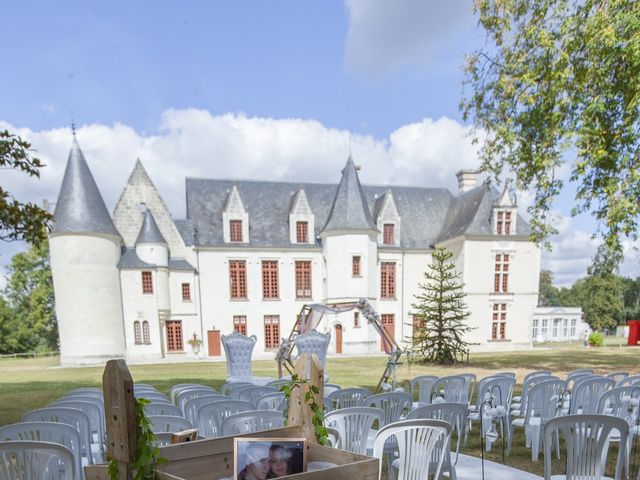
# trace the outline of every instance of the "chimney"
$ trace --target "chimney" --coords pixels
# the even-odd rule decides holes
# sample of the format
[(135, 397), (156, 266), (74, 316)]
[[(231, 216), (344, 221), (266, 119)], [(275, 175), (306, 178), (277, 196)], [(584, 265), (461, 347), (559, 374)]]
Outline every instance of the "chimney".
[(476, 187), (477, 181), (479, 174), (479, 170), (459, 170), (456, 174), (458, 181), (459, 193), (463, 193), (468, 191)]

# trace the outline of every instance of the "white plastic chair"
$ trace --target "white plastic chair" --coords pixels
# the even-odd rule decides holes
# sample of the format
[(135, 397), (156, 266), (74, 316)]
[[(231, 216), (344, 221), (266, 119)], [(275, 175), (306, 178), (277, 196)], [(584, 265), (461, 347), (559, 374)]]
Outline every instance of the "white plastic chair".
[(451, 376), (440, 377), (432, 386), (432, 398), (434, 394), (443, 398), (445, 402), (456, 403), (462, 403), (469, 398), (469, 392), (470, 384), (467, 383), (465, 377), (457, 375), (453, 375)]
[(344, 388), (331, 393), (326, 396), (331, 405), (331, 411), (343, 408), (349, 408), (362, 405), (364, 400), (371, 395), (370, 391), (368, 389), (359, 387), (354, 387), (350, 388)]
[(325, 416), (325, 426), (335, 428), (339, 433), (340, 438), (338, 448), (360, 454), (366, 455), (367, 451), (367, 442), (374, 422), (382, 423), (384, 416), (384, 412), (380, 409), (368, 407), (348, 407), (328, 412)]
[(512, 400), (513, 401), (512, 406), (521, 403), (523, 395), (531, 379), (535, 377), (542, 376), (551, 376), (551, 372), (548, 370), (538, 370), (529, 373), (524, 377), (523, 382), (523, 386), (521, 395), (514, 396)]
[(170, 387), (169, 393), (169, 397), (172, 403), (176, 405), (176, 396), (180, 390), (190, 388), (196, 388), (205, 387), (203, 384), (187, 383), (184, 384), (177, 384)]
[(222, 400), (202, 406), (198, 412), (198, 416), (197, 427), (200, 434), (207, 438), (213, 438), (221, 436), (222, 432), (222, 423), (224, 419), (233, 414), (253, 410), (255, 407), (249, 402), (237, 400), (229, 399), (227, 400)]
[[(507, 375), (501, 376), (494, 376), (483, 378), (479, 383), (477, 404), (474, 410), (468, 416), (468, 429), (465, 433), (465, 444), (467, 434), (472, 426), (472, 422), (476, 420), (480, 420), (480, 434), (484, 435), (489, 428), (489, 425), (485, 423), (485, 419), (480, 417), (480, 406), (488, 394), (494, 395), (495, 399), (492, 405), (495, 407), (502, 406), (505, 410), (504, 416), (500, 417), (501, 432), (504, 436), (506, 429), (507, 441), (509, 441), (510, 430), (509, 427), (511, 420), (509, 408), (513, 394), (513, 390), (515, 386), (515, 378)], [(490, 448), (488, 441), (487, 448)]]
[(328, 383), (323, 384), (323, 393), (325, 397), (329, 395), (329, 394), (342, 388), (340, 385)]
[[(522, 417), (526, 414), (529, 395), (532, 388), (539, 383), (549, 380), (559, 380), (557, 377), (544, 374), (540, 374), (527, 379), (523, 385), (522, 392), (519, 402), (515, 402), (515, 397), (510, 406), (512, 416)], [(563, 380), (563, 391), (565, 383)]]
[[(88, 415), (92, 436), (91, 435), (92, 445), (95, 445), (98, 451), (99, 457), (96, 459), (98, 463), (104, 461), (105, 457), (105, 453), (104, 444), (106, 440), (105, 431), (105, 419), (99, 407), (94, 403), (83, 401), (77, 401), (64, 399), (54, 402), (49, 406), (53, 407), (57, 406), (62, 407), (76, 408), (81, 410)], [(75, 398), (73, 397), (64, 397), (67, 398)]]
[(255, 403), (255, 408), (259, 410), (275, 410), (284, 411), (286, 399), (284, 392), (271, 392), (259, 397)]
[(74, 480), (76, 476), (76, 465), (71, 451), (63, 445), (49, 442), (16, 440), (12, 441), (0, 442), (0, 479), (5, 480)]
[[(580, 480), (587, 478), (593, 480), (603, 479), (604, 467), (609, 448), (609, 436), (613, 430), (617, 430), (620, 435), (621, 446), (626, 444), (629, 428), (628, 424), (620, 418), (603, 415), (570, 415), (549, 420), (544, 428), (544, 476), (545, 480), (557, 479)], [(558, 430), (564, 439), (567, 452), (566, 469), (565, 475), (551, 475), (551, 450), (553, 438), (556, 434)], [(618, 452), (615, 471), (615, 480), (620, 480), (622, 474), (625, 448), (619, 448)]]
[(255, 405), (258, 399), (259, 398), (269, 393), (276, 393), (279, 391), (276, 387), (262, 386), (251, 386), (244, 388), (240, 389), (234, 392), (234, 398), (250, 402)]
[[(451, 432), (451, 425), (444, 421), (424, 420), (406, 420), (390, 424), (380, 429), (374, 443), (373, 456), (380, 458), (379, 467), (379, 479), (382, 472), (382, 457), (385, 444), (390, 437), (395, 436), (398, 447), (399, 457), (392, 465), (398, 469), (398, 480), (418, 480), (427, 479), (431, 474), (436, 479), (440, 478), (442, 465), (445, 458)], [(451, 469), (451, 478), (455, 480), (455, 468)]]
[(616, 385), (617, 387), (630, 386), (640, 383), (640, 375), (635, 375), (631, 376), (628, 376), (628, 377), (624, 379), (619, 381)]
[(198, 413), (201, 407), (207, 404), (213, 403), (217, 401), (229, 399), (221, 394), (208, 394), (192, 398), (187, 400), (184, 406), (184, 417), (188, 419), (193, 425), (197, 424), (197, 419)]
[(73, 456), (75, 465), (75, 479), (80, 480), (84, 477), (82, 473), (82, 452), (79, 431), (74, 427), (67, 424), (52, 422), (22, 422), (14, 424), (0, 427), (0, 442), (13, 441), (19, 440), (26, 441), (44, 441), (59, 444), (68, 448), (71, 452)]
[(571, 394), (571, 401), (569, 410), (569, 414), (597, 414), (598, 403), (602, 394), (616, 386), (613, 380), (601, 377), (586, 377), (577, 381)]
[(178, 432), (193, 428), (193, 425), (186, 419), (182, 417), (166, 415), (157, 415), (153, 416), (147, 416), (151, 424), (151, 428), (153, 433), (171, 432), (172, 433)]
[(191, 400), (191, 399), (206, 395), (219, 394), (216, 390), (211, 387), (193, 387), (189, 388), (180, 389), (175, 396), (175, 403), (181, 410), (184, 414), (185, 410), (184, 407), (187, 401)]
[(230, 415), (222, 421), (222, 435), (226, 436), (246, 434), (283, 427), (285, 419), (283, 412), (277, 411), (255, 410), (250, 410)]
[[(439, 403), (437, 404), (427, 405), (414, 410), (408, 413), (406, 420), (423, 419), (433, 419), (445, 421), (452, 425), (452, 432), (457, 431), (456, 459), (454, 463), (457, 464), (462, 439), (464, 432), (468, 410), (466, 403)], [(449, 465), (451, 462), (449, 457)]]
[(509, 426), (510, 430), (508, 437), (508, 449), (509, 453), (511, 450), (514, 427), (524, 427), (525, 433), (527, 447), (531, 446), (532, 452), (532, 461), (538, 461), (540, 448), (542, 440), (542, 432), (545, 424), (550, 420), (557, 417), (561, 412), (561, 404), (565, 381), (543, 376), (545, 380), (536, 382), (531, 388), (527, 395), (526, 408), (523, 418), (518, 418), (512, 421)]
[(94, 458), (91, 446), (92, 445), (91, 430), (89, 418), (86, 413), (76, 408), (62, 407), (48, 407), (27, 412), (23, 417), (23, 422), (56, 422), (71, 425), (79, 431), (82, 455), (87, 459), (88, 464), (94, 464)]
[(163, 416), (167, 415), (176, 416), (183, 416), (182, 411), (176, 406), (172, 404), (158, 403), (153, 402), (146, 405), (145, 410), (146, 415)]
[(155, 392), (146, 390), (138, 390), (133, 392), (136, 398), (144, 398), (152, 402), (157, 400), (164, 401), (169, 401), (169, 399), (163, 394), (159, 392)]
[(568, 373), (567, 378), (572, 378), (577, 376), (581, 376), (587, 374), (587, 375), (591, 375), (595, 374), (593, 369), (588, 369), (584, 368), (586, 369), (577, 369), (573, 370)]
[(222, 394), (227, 396), (231, 398), (234, 391), (241, 388), (249, 386), (253, 386), (254, 384), (247, 382), (228, 382), (222, 385), (220, 390)]
[(464, 378), (466, 383), (464, 390), (466, 397), (462, 399), (462, 403), (470, 404), (469, 403), (474, 393), (474, 389), (476, 384), (477, 376), (472, 373), (464, 373), (458, 375)]
[(228, 335), (222, 335), (221, 339), (224, 349), (227, 363), (228, 377), (227, 381), (239, 381), (265, 385), (272, 379), (265, 377), (254, 377), (252, 373), (252, 366), (251, 362), (252, 354), (257, 339), (255, 335), (249, 336), (245, 336), (235, 331)]
[(413, 397), (417, 386), (418, 391), (417, 403), (414, 403), (414, 408), (420, 406), (431, 404), (431, 393), (434, 382), (438, 380), (438, 377), (433, 375), (422, 375), (413, 378), (410, 382), (410, 393)]
[(629, 373), (627, 372), (621, 371), (617, 371), (606, 375), (606, 379), (607, 378), (614, 380), (617, 384), (621, 381), (629, 377)]
[[(410, 395), (403, 392), (387, 392), (369, 396), (363, 401), (362, 406), (376, 408), (382, 410), (384, 415), (382, 422), (381, 421), (378, 428), (399, 421), (404, 415), (410, 411), (413, 403)], [(390, 456), (397, 450), (397, 446), (392, 438), (388, 440), (384, 451)], [(372, 451), (377, 430), (371, 430), (368, 441), (367, 451)], [(393, 459), (389, 456), (389, 465)]]

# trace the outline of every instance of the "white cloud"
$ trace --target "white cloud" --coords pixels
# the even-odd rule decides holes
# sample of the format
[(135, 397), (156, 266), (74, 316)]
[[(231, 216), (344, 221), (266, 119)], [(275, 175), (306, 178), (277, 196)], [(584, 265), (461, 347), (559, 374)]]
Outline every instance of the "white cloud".
[(451, 54), (452, 46), (463, 28), (468, 28), (473, 24), (472, 5), (471, 0), (452, 0), (432, 2), (421, 0), (396, 0), (392, 1), (364, 0), (346, 0), (345, 4), (349, 15), (349, 27), (347, 35), (345, 58), (347, 65), (356, 70), (379, 72), (406, 65), (423, 65), (435, 59), (442, 60), (439, 56), (443, 53)]

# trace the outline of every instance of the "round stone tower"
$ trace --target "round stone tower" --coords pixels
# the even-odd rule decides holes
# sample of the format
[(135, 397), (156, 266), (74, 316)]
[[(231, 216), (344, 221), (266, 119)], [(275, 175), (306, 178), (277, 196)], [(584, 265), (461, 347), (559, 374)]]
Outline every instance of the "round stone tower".
[(66, 365), (101, 363), (112, 358), (124, 357), (126, 355), (120, 280), (118, 265), (121, 255), (122, 240), (114, 225), (78, 143), (74, 138), (57, 203), (49, 237), (50, 257), (55, 299), (55, 307), (59, 329), (61, 364)]

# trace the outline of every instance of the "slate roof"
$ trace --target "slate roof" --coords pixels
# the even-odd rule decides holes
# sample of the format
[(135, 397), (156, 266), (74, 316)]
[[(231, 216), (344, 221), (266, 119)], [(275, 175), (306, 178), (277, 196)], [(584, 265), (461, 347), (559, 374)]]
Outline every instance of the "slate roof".
[(168, 268), (169, 266), (169, 270), (183, 270), (194, 271), (195, 269), (188, 261), (184, 259), (177, 258), (175, 259), (171, 259), (170, 258)]
[(53, 218), (51, 233), (99, 233), (120, 236), (114, 225), (75, 136), (69, 156)]
[[(186, 178), (186, 200), (188, 221), (175, 221), (185, 240), (191, 244), (195, 234), (197, 246), (226, 246), (232, 248), (246, 248), (246, 244), (238, 245), (223, 242), (222, 215), (226, 198), (232, 186), (236, 186), (249, 216), (249, 246), (266, 247), (308, 248), (308, 245), (291, 244), (289, 234), (289, 214), (293, 198), (302, 187), (305, 191), (310, 207), (315, 217), (316, 238), (326, 224), (338, 186), (330, 184)], [(491, 208), (499, 192), (483, 185), (455, 197), (448, 189), (438, 188), (362, 185), (361, 189), (368, 211), (379, 211), (380, 199), (389, 190), (392, 194), (403, 223), (399, 249), (428, 249), (440, 242), (465, 234), (491, 234)], [(516, 224), (516, 235), (529, 235), (529, 227), (519, 215)], [(316, 239), (316, 246), (321, 243)]]
[(145, 213), (142, 225), (135, 244), (167, 244), (150, 210), (147, 209)]
[[(144, 261), (139, 258), (135, 251), (135, 248), (123, 248), (121, 257), (119, 261), (118, 268), (123, 269), (151, 269), (156, 268), (159, 266)], [(169, 259), (168, 270), (178, 270), (195, 271), (195, 268), (187, 260), (180, 258)]]
[(377, 229), (376, 225), (371, 216), (370, 210), (359, 180), (354, 162), (350, 155), (342, 172), (342, 176), (333, 199), (330, 212), (322, 231), (325, 232), (345, 230), (363, 230), (368, 231)]

